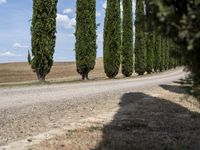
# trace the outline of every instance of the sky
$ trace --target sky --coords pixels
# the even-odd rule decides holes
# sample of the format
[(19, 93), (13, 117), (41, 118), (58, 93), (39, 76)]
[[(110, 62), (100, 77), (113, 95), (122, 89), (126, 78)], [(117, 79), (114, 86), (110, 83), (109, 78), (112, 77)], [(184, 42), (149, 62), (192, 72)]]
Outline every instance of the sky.
[[(13, 62), (22, 62), (27, 61), (27, 56), (28, 50), (31, 50), (31, 34), (30, 30), (32, 14), (32, 0), (0, 0), (0, 63)], [(58, 0), (58, 4), (57, 9), (58, 7), (57, 18), (57, 30), (56, 37), (57, 35), (56, 44), (54, 58), (55, 61), (75, 61), (75, 54), (74, 50), (75, 46), (75, 39), (74, 34), (75, 30), (74, 27), (76, 23), (76, 0)], [(105, 12), (106, 4), (106, 0), (97, 0), (97, 8), (96, 12), (97, 22), (100, 25), (97, 30), (97, 36), (98, 34), (97, 43), (98, 47), (97, 52), (97, 57), (103, 57), (103, 31)], [(135, 4), (133, 1), (133, 11), (135, 8)]]

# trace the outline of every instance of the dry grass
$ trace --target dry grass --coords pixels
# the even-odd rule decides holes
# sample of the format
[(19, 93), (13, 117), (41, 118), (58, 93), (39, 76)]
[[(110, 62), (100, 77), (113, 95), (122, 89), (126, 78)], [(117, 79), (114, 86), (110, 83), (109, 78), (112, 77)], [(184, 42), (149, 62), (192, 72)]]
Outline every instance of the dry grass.
[[(25, 63), (14, 63), (0, 64), (0, 84), (11, 83), (19, 82), (23, 82), (36, 81), (37, 79), (35, 74), (32, 70), (28, 63), (24, 62)], [(50, 73), (49, 73), (47, 77), (47, 81), (62, 81), (75, 80), (79, 80), (81, 79), (79, 74), (76, 71), (76, 66), (75, 62), (55, 62)], [(98, 58), (96, 62), (96, 65), (94, 70), (90, 73), (90, 77), (91, 79), (102, 78), (106, 78), (103, 68), (103, 62), (102, 58)]]

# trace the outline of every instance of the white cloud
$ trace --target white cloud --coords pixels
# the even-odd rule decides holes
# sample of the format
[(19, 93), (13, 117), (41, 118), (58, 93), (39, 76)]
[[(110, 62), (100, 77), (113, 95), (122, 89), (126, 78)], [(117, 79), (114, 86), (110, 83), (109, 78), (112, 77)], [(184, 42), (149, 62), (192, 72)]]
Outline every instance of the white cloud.
[(104, 8), (102, 9), (106, 9), (107, 7), (107, 1), (104, 2), (102, 7)]
[(101, 16), (101, 13), (97, 12), (96, 11), (96, 15), (97, 17)]
[(21, 56), (21, 55), (13, 53), (14, 52), (7, 51), (5, 52), (0, 52), (0, 57), (4, 57), (2, 56), (6, 57), (10, 57)]
[(58, 25), (62, 26), (68, 29), (73, 28), (76, 24), (76, 19), (74, 18), (69, 18), (67, 15), (57, 14), (57, 21)]
[(102, 43), (103, 41), (103, 33), (97, 33), (97, 42), (98, 42)]
[(7, 0), (0, 0), (0, 4), (7, 3)]
[(63, 14), (69, 14), (73, 13), (73, 9), (69, 8), (67, 8), (63, 10)]
[(14, 43), (13, 46), (13, 48), (20, 49), (24, 49), (29, 48), (29, 46), (19, 43)]

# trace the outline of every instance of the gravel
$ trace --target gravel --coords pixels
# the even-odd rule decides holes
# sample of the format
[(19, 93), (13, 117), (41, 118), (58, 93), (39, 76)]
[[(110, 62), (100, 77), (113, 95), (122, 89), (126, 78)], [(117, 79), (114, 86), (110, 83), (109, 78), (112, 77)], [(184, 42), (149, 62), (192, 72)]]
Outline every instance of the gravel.
[[(181, 69), (165, 72), (157, 75), (140, 77), (135, 79), (131, 78), (116, 80), (107, 80), (103, 81), (87, 82), (64, 84), (45, 85), (35, 86), (13, 87), (8, 87), (0, 88), (0, 121), (0, 146), (7, 145), (12, 142), (25, 139), (51, 130), (57, 128), (61, 128), (66, 125), (76, 121), (87, 117), (94, 116), (106, 109), (108, 110), (111, 109), (107, 103), (112, 102), (111, 100), (121, 96), (124, 93), (130, 90), (133, 91), (140, 91), (147, 90), (153, 87), (159, 86), (161, 84), (167, 84), (177, 80), (186, 76), (186, 74)], [(61, 120), (65, 117), (65, 121)]]

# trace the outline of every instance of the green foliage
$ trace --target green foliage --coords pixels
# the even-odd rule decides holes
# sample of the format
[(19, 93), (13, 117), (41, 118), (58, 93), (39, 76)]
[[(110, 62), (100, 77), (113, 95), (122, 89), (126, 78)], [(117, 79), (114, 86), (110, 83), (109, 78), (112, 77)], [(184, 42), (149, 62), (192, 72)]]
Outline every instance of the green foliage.
[(165, 43), (164, 38), (165, 37), (161, 36), (161, 46), (160, 44), (161, 58), (159, 70), (162, 71), (160, 72), (164, 71), (165, 59)]
[(177, 62), (178, 57), (177, 53), (178, 55), (177, 50), (177, 43), (174, 43), (176, 42), (172, 40), (171, 47), (171, 54), (172, 64), (172, 68), (176, 68), (177, 67), (177, 63), (178, 61)]
[(173, 56), (174, 58), (173, 51), (173, 40), (171, 39), (170, 38), (168, 42), (169, 50), (169, 67), (168, 65), (169, 69), (172, 69), (173, 67), (174, 60)]
[(123, 0), (123, 27), (122, 44), (122, 72), (124, 76), (128, 77), (132, 75), (133, 71), (133, 23), (132, 6), (132, 0)]
[(146, 43), (147, 49), (146, 47), (147, 51), (146, 64), (146, 69), (147, 73), (150, 73), (148, 74), (152, 73), (154, 65), (154, 43), (153, 34), (151, 33), (147, 33), (146, 39)]
[(146, 18), (147, 18), (145, 22), (146, 26), (145, 27), (147, 28), (146, 33), (146, 52), (147, 50), (146, 57), (146, 70), (148, 74), (152, 73), (154, 65), (154, 49), (155, 45), (153, 33), (154, 33), (152, 29), (153, 28), (154, 28), (151, 23), (151, 13), (149, 8), (149, 4), (150, 0), (145, 0), (146, 10)]
[(81, 75), (83, 79), (88, 79), (88, 73), (92, 70), (93, 70), (95, 66), (96, 56), (96, 48), (97, 50), (96, 39), (97, 38), (96, 31), (97, 26), (96, 23), (96, 0), (77, 0), (77, 5), (76, 24), (76, 34), (75, 32), (76, 38), (76, 42), (75, 46), (76, 54), (76, 60), (77, 72)]
[(45, 80), (46, 75), (49, 73), (53, 64), (53, 58), (54, 50), (56, 39), (55, 32), (56, 34), (56, 24), (57, 4), (57, 0), (33, 0), (33, 9), (32, 24), (31, 28), (32, 38), (32, 53), (33, 57), (32, 62), (32, 68), (36, 73), (39, 80)]
[(154, 71), (157, 72), (159, 71), (161, 62), (161, 37), (160, 33), (156, 32), (154, 32), (154, 39), (155, 37), (154, 41), (155, 39), (154, 55), (155, 59), (154, 57)]
[(139, 75), (143, 75), (145, 73), (146, 69), (146, 45), (144, 29), (144, 20), (143, 22), (144, 14), (144, 4), (142, 0), (136, 0), (136, 18), (135, 25), (136, 29), (135, 42), (135, 70)]
[(31, 64), (31, 55), (29, 49), (28, 52), (28, 56), (27, 59), (30, 66)]
[(120, 65), (120, 60), (121, 42), (121, 27), (120, 8), (120, 0), (107, 0), (107, 6), (105, 19), (104, 26), (104, 70), (108, 78), (113, 78), (118, 74)]
[(170, 57), (169, 52), (170, 51), (169, 38), (165, 38), (165, 61), (164, 65), (165, 63), (164, 69), (165, 67), (165, 70), (169, 69), (169, 61)]
[(191, 76), (194, 82), (193, 82), (195, 87), (200, 86), (200, 71), (199, 67), (200, 65), (200, 55), (199, 51), (200, 47), (200, 13), (200, 1), (198, 0), (169, 0), (171, 1), (165, 0), (154, 0), (156, 1), (152, 1), (151, 7), (155, 17), (155, 22), (160, 26), (164, 34), (169, 34), (172, 38), (178, 42), (184, 56), (185, 63), (188, 69), (191, 73)]

